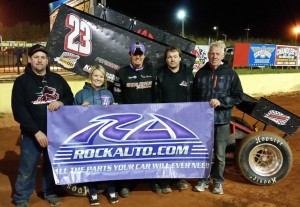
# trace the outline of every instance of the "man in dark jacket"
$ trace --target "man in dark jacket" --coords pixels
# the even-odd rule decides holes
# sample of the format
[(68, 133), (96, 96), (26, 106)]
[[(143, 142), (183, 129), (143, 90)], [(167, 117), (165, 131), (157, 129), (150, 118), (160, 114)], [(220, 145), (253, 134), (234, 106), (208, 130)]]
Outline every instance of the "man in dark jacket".
[(182, 53), (180, 49), (176, 47), (168, 47), (165, 52), (165, 58), (166, 64), (162, 67), (158, 69), (157, 74), (157, 82), (158, 86), (159, 102), (164, 103), (189, 102), (192, 98), (192, 88), (193, 78), (192, 67), (187, 67), (185, 64), (181, 63), (181, 59)]
[(67, 82), (58, 74), (51, 72), (48, 66), (48, 53), (42, 45), (33, 45), (28, 52), (28, 63), (25, 69), (25, 73), (17, 78), (14, 83), (12, 91), (12, 109), (15, 120), (20, 124), (21, 134), (20, 149), (21, 147), (20, 161), (18, 175), (15, 186), (15, 193), (13, 196), (14, 203), (19, 207), (23, 207), (28, 206), (29, 199), (35, 188), (35, 179), (37, 166), (42, 153), (43, 155), (43, 165), (42, 192), (45, 199), (49, 202), (51, 206), (57, 206), (62, 203), (60, 199), (55, 193), (55, 185), (51, 166), (47, 150), (49, 142), (47, 136), (47, 110), (52, 111), (57, 110), (60, 106), (67, 105), (72, 105), (73, 101), (73, 94)]
[[(185, 64), (181, 63), (181, 59), (182, 53), (180, 49), (176, 47), (168, 47), (165, 52), (165, 58), (166, 64), (162, 67), (158, 69), (157, 74), (157, 85), (159, 97), (159, 102), (165, 103), (187, 102), (191, 101), (192, 95), (192, 90), (193, 78), (192, 67), (187, 67)], [(152, 188), (154, 192), (158, 193), (162, 192), (164, 193), (168, 193), (172, 192), (170, 185), (172, 180), (180, 190), (188, 189), (188, 184), (184, 180), (180, 179), (168, 180), (170, 179), (164, 179), (162, 180), (158, 180), (152, 184)]]
[(155, 71), (150, 62), (146, 63), (145, 60), (146, 57), (145, 52), (146, 52), (145, 47), (142, 43), (136, 42), (131, 45), (129, 53), (130, 61), (129, 65), (119, 69), (116, 73), (114, 85), (114, 89), (113, 93), (116, 103), (121, 104), (130, 104), (147, 103), (151, 103), (155, 102), (156, 97), (155, 96), (156, 91), (155, 88), (156, 80), (156, 76)]
[[(242, 101), (242, 97), (243, 91), (239, 77), (235, 71), (227, 65), (222, 63), (224, 57), (225, 45), (222, 41), (218, 41), (211, 44), (208, 53), (209, 62), (204, 65), (195, 75), (193, 86), (193, 101), (206, 101), (210, 103), (211, 107), (215, 109), (214, 114), (214, 159), (211, 171), (211, 176), (213, 180), (213, 193), (218, 194), (223, 194), (223, 190), (222, 185), (224, 181), (225, 153), (227, 143), (230, 133), (230, 123), (232, 108), (237, 105)], [(208, 188), (209, 184), (209, 179), (201, 179), (195, 187), (195, 191), (201, 192)]]
[[(129, 51), (130, 64), (129, 65), (119, 69), (116, 73), (114, 85), (114, 89), (113, 93), (116, 103), (121, 104), (128, 104), (151, 103), (156, 102), (157, 98), (156, 95), (157, 91), (156, 86), (156, 74), (154, 69), (151, 64), (145, 63), (146, 51), (145, 46), (140, 42), (136, 42), (131, 44)], [(131, 187), (133, 182), (128, 180), (126, 181), (120, 181), (119, 184), (120, 189), (119, 194), (122, 197), (128, 197), (130, 194), (129, 188)]]

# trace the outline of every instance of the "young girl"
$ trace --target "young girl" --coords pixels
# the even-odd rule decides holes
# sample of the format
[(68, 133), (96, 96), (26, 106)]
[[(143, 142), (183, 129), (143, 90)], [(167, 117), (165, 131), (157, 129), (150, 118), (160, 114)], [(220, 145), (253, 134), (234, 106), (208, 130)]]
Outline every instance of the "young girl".
[[(91, 67), (89, 78), (91, 83), (86, 82), (84, 86), (75, 96), (74, 101), (74, 105), (81, 105), (85, 107), (92, 105), (110, 105), (114, 104), (114, 98), (111, 92), (107, 88), (107, 81), (105, 68), (99, 65), (96, 65)], [(91, 182), (86, 184), (89, 188), (89, 199), (90, 205), (99, 205), (100, 203), (97, 193), (97, 182)], [(108, 190), (109, 198), (111, 203), (117, 203), (118, 199), (115, 192), (116, 190), (112, 183), (108, 183), (107, 192)]]
[(96, 65), (91, 67), (89, 77), (91, 83), (86, 82), (84, 86), (75, 96), (74, 101), (74, 105), (82, 105), (86, 107), (86, 106), (93, 105), (112, 105), (114, 102), (114, 98), (112, 94), (108, 89), (107, 91), (107, 83), (106, 72), (104, 68), (100, 65)]

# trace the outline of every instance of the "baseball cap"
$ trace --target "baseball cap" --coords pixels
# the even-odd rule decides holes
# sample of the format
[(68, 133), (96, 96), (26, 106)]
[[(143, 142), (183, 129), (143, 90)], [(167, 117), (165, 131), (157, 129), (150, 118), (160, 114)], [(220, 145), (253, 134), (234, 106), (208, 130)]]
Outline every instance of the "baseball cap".
[(30, 57), (37, 52), (40, 51), (45, 52), (43, 53), (48, 54), (48, 52), (45, 48), (45, 47), (39, 44), (37, 44), (33, 45), (30, 49), (29, 47), (28, 54)]
[(145, 53), (145, 46), (140, 42), (136, 42), (131, 44), (129, 52), (132, 54), (136, 53), (137, 52)]

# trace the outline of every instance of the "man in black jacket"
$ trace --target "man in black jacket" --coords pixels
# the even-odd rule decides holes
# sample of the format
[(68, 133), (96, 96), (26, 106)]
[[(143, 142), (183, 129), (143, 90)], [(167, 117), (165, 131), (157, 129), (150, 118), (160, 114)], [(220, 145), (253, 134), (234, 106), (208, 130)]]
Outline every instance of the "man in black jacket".
[(193, 78), (192, 67), (187, 67), (185, 64), (181, 63), (181, 59), (182, 53), (180, 49), (176, 47), (168, 47), (165, 52), (165, 58), (166, 64), (162, 67), (158, 69), (157, 74), (157, 82), (158, 86), (159, 102), (164, 103), (189, 102), (192, 98), (192, 88)]
[[(181, 62), (182, 51), (176, 47), (168, 47), (165, 52), (165, 58), (166, 64), (162, 67), (158, 69), (157, 74), (157, 83), (159, 102), (164, 103), (187, 102), (191, 101), (192, 95), (192, 90), (193, 78), (192, 67), (188, 67)], [(158, 180), (152, 184), (152, 188), (154, 192), (158, 193), (162, 192), (167, 193), (173, 192), (170, 186), (171, 182), (174, 182), (177, 187), (181, 190), (188, 189), (188, 184), (184, 180), (180, 179), (169, 180), (168, 178), (163, 180)]]
[[(156, 74), (154, 69), (150, 63), (145, 64), (146, 51), (145, 46), (140, 42), (136, 42), (131, 44), (129, 51), (130, 64), (129, 65), (119, 69), (116, 73), (114, 85), (114, 89), (113, 93), (116, 103), (121, 104), (128, 104), (151, 103), (156, 102), (157, 98), (156, 95), (157, 91), (156, 86)], [(125, 181), (120, 181), (119, 184), (120, 189), (119, 194), (122, 197), (128, 197), (130, 194), (129, 188), (132, 186), (132, 181), (127, 180)]]
[(42, 192), (45, 199), (49, 202), (51, 206), (57, 206), (63, 203), (55, 193), (55, 185), (51, 166), (47, 149), (49, 142), (47, 136), (47, 110), (54, 111), (63, 105), (72, 105), (73, 101), (73, 94), (67, 82), (58, 74), (51, 72), (48, 66), (48, 53), (42, 45), (33, 45), (28, 52), (28, 63), (25, 69), (25, 73), (17, 78), (14, 83), (12, 91), (12, 109), (15, 120), (20, 124), (21, 134), (20, 149), (21, 147), (20, 161), (18, 175), (15, 186), (15, 193), (13, 196), (13, 202), (19, 207), (24, 207), (28, 206), (29, 199), (35, 188), (35, 181), (37, 166), (42, 153), (43, 155), (43, 165)]
[[(214, 112), (214, 151), (213, 149), (214, 157), (211, 172), (211, 176), (213, 180), (213, 194), (223, 194), (223, 190), (222, 185), (224, 181), (225, 153), (227, 143), (230, 133), (230, 124), (232, 108), (240, 103), (242, 100), (243, 89), (239, 78), (236, 72), (226, 64), (222, 63), (224, 56), (225, 44), (221, 41), (211, 43), (208, 54), (209, 62), (204, 65), (195, 75), (193, 86), (193, 101), (206, 101), (210, 103), (211, 107), (215, 109)], [(195, 187), (195, 191), (201, 192), (209, 187), (209, 179), (201, 179)]]
[(116, 103), (121, 104), (130, 104), (147, 103), (151, 103), (155, 102), (156, 98), (155, 96), (156, 92), (155, 87), (156, 82), (156, 78), (155, 71), (150, 62), (145, 63), (145, 51), (146, 53), (145, 46), (140, 42), (136, 42), (131, 45), (129, 52), (130, 61), (129, 65), (119, 69), (116, 73), (114, 85), (114, 89), (113, 93)]

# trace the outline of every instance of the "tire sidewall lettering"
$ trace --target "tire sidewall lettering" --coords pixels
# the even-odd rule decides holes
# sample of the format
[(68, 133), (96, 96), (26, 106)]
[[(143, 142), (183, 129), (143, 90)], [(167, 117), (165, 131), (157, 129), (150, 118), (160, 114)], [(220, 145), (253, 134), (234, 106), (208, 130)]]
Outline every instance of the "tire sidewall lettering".
[[(292, 162), (292, 154), (288, 144), (284, 139), (275, 134), (268, 132), (264, 131), (261, 132), (250, 134), (241, 141), (238, 152), (237, 151), (238, 157), (237, 163), (244, 177), (251, 182), (260, 185), (272, 185), (284, 179), (289, 172), (291, 168)], [(254, 148), (261, 146), (264, 149), (264, 145), (273, 146), (277, 151), (279, 150), (282, 155), (281, 155), (284, 159), (278, 161), (282, 165), (280, 169), (276, 172), (269, 175), (265, 176), (260, 175), (253, 171), (251, 167), (249, 162), (250, 156), (255, 156), (250, 153)], [(255, 160), (255, 157), (252, 158)]]

